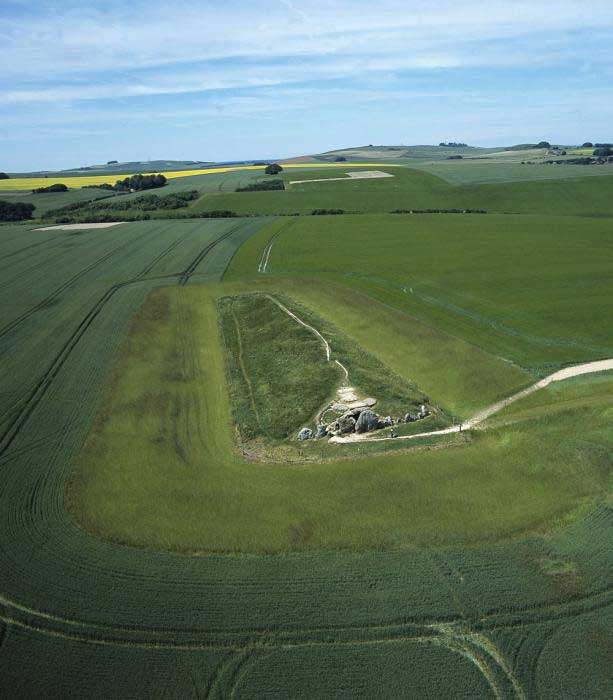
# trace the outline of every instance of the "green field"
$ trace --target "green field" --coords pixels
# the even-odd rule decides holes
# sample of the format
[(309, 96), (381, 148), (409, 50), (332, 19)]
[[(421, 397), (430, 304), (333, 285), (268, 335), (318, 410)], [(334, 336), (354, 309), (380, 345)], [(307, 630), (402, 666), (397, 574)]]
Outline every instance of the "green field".
[(115, 193), (104, 190), (86, 188), (88, 189), (76, 189), (61, 193), (54, 192), (39, 194), (33, 194), (29, 192), (18, 192), (2, 193), (0, 199), (9, 202), (13, 202), (17, 201), (34, 204), (35, 208), (34, 216), (38, 217), (45, 214), (48, 211), (64, 206), (77, 203), (83, 203), (103, 198), (107, 198)]
[[(297, 185), (288, 185), (293, 180), (339, 178), (339, 173), (313, 170), (283, 172), (286, 191), (243, 192), (239, 193), (208, 193), (192, 207), (194, 211), (204, 211), (226, 209), (242, 214), (307, 214), (316, 209), (342, 209), (348, 213), (388, 213), (398, 209), (459, 208), (484, 209), (489, 212), (557, 215), (613, 216), (613, 176), (607, 166), (602, 166), (603, 177), (582, 177), (486, 184), (456, 184), (445, 181), (445, 171), (440, 176), (411, 168), (400, 167), (392, 168), (381, 165), (372, 168), (391, 173), (393, 177), (380, 179), (306, 183)], [(489, 165), (488, 182), (504, 177), (499, 165)], [(350, 172), (353, 168), (348, 164), (343, 172)], [(469, 164), (456, 167), (473, 168)]]
[[(505, 408), (480, 429), (413, 440), (337, 444), (294, 437), (345, 380), (394, 415), (409, 403), (427, 401), (435, 410), (430, 430), (460, 421), (565, 365), (613, 357), (613, 334), (607, 315), (612, 292), (611, 177), (454, 185), (427, 172), (401, 167), (382, 180), (295, 185), (284, 192), (235, 193), (236, 187), (263, 175), (242, 171), (176, 178), (163, 191), (198, 189), (203, 193), (192, 211), (226, 207), (242, 213), (307, 213), (317, 207), (361, 212), (355, 215), (137, 221), (103, 229), (37, 231), (36, 224), (0, 227), (0, 519), (0, 695), (9, 697), (352, 698), (390, 697), (603, 698), (611, 696), (612, 554), (613, 372), (601, 372), (554, 384)], [(488, 214), (388, 214), (404, 208), (488, 208)], [(339, 176), (336, 171), (308, 169), (282, 173), (285, 180)], [(493, 164), (489, 177), (495, 180), (503, 165)]]

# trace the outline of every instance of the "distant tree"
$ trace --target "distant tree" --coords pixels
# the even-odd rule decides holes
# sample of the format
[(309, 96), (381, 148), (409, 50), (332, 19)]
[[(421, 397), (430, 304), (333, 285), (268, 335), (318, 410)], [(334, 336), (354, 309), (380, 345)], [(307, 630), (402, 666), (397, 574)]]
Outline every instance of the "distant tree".
[(439, 142), (439, 147), (447, 147), (460, 148), (467, 147), (467, 143), (457, 142), (441, 142), (440, 144)]
[(265, 174), (270, 175), (276, 175), (283, 171), (283, 169), (279, 164), (275, 163), (268, 165), (265, 169)]
[(0, 180), (9, 179), (9, 175), (4, 172), (0, 172)]
[(20, 221), (32, 218), (32, 215), (35, 207), (32, 203), (12, 202), (7, 202), (3, 200), (0, 200), (0, 221), (9, 221), (11, 222)]
[(536, 150), (537, 149), (542, 149), (547, 148), (547, 149), (551, 148), (551, 144), (547, 141), (542, 141), (535, 145)]
[(591, 142), (586, 142), (582, 144), (582, 148), (593, 148), (593, 143)]
[(337, 156), (336, 158), (335, 156), (334, 162), (346, 162), (347, 160), (347, 158), (343, 156)]
[(118, 163), (118, 160), (111, 160), (107, 162), (107, 165), (116, 164)]
[(62, 183), (57, 183), (46, 187), (36, 188), (31, 191), (38, 194), (43, 193), (66, 192), (68, 191), (68, 187)]
[(607, 157), (613, 155), (613, 147), (609, 146), (604, 146), (604, 145), (593, 150), (593, 155), (597, 157)]

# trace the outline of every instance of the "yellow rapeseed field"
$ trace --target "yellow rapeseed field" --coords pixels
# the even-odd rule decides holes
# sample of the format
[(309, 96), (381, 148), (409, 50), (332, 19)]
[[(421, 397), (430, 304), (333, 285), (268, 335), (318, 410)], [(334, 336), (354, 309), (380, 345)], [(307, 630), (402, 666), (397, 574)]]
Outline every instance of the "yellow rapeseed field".
[[(0, 191), (17, 190), (29, 191), (36, 188), (48, 186), (55, 183), (62, 183), (71, 188), (81, 188), (87, 185), (113, 184), (119, 179), (125, 178), (127, 174), (114, 174), (104, 175), (64, 177), (60, 174), (46, 177), (18, 178), (12, 178), (0, 181)], [(196, 175), (223, 173), (245, 170), (263, 170), (263, 166), (228, 166), (226, 167), (215, 167), (195, 170), (161, 171), (166, 178), (171, 179)], [(370, 163), (359, 163), (343, 162), (341, 163), (306, 163), (284, 164), (283, 169), (300, 168), (304, 169), (338, 167), (402, 167), (398, 164)]]

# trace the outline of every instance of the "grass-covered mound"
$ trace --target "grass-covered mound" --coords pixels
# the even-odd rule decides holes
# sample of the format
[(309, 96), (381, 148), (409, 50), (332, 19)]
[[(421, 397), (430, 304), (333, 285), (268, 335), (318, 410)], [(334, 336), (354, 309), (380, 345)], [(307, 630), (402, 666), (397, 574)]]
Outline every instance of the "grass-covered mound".
[[(69, 492), (69, 509), (81, 524), (102, 536), (125, 543), (186, 551), (281, 552), (309, 549), (383, 549), (496, 540), (533, 529), (573, 513), (580, 504), (602, 497), (608, 482), (602, 460), (607, 448), (608, 413), (599, 406), (576, 406), (570, 411), (488, 431), (465, 443), (460, 435), (449, 449), (409, 450), (396, 442), (362, 446), (333, 446), (312, 440), (303, 457), (290, 451), (253, 463), (236, 449), (230, 400), (225, 381), (225, 350), (221, 344), (215, 298), (205, 287), (163, 288), (152, 294), (135, 319), (121, 352), (104, 406), (81, 454)], [(600, 391), (610, 391), (610, 380)]]
[(317, 411), (332, 394), (342, 375), (339, 367), (326, 359), (325, 350), (320, 339), (289, 316), (267, 296), (256, 294), (221, 298), (219, 303), (220, 321), (227, 353), (228, 376), (233, 405), (233, 413), (242, 441), (258, 437), (282, 439), (292, 436), (304, 424), (310, 422)]

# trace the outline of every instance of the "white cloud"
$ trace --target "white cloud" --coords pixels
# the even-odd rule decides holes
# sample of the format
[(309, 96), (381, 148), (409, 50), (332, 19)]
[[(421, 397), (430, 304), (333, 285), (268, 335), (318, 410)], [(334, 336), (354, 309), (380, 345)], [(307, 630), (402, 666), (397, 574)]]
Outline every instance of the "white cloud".
[(3, 75), (38, 76), (42, 68), (53, 75), (139, 69), (240, 57), (261, 60), (273, 57), (301, 56), (307, 58), (362, 53), (366, 56), (394, 52), (404, 55), (443, 50), (451, 51), (472, 42), (489, 42), (535, 34), (535, 49), (560, 32), (590, 27), (597, 28), (613, 24), (613, 3), (591, 0), (589, 13), (578, 12), (575, 1), (537, 2), (490, 0), (486, 7), (480, 2), (390, 0), (383, 2), (344, 0), (333, 2), (288, 0), (264, 2), (256, 0), (249, 2), (116, 3), (67, 5), (66, 9), (40, 12), (17, 22), (8, 19), (1, 23), (0, 36), (5, 54), (12, 58), (3, 69)]

